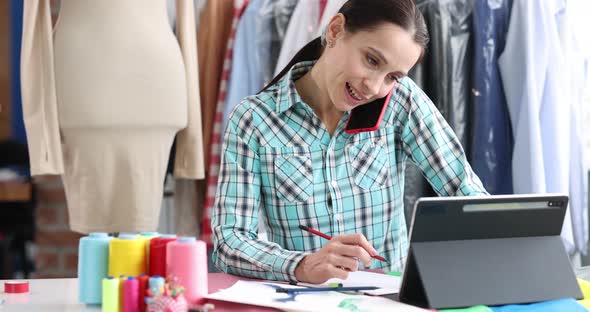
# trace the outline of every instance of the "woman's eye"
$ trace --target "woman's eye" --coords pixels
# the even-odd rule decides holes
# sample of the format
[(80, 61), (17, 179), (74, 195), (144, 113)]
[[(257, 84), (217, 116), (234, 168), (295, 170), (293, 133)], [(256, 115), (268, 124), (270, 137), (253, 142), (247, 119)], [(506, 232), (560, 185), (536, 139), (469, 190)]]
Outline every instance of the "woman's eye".
[(393, 75), (388, 75), (388, 79), (391, 81), (397, 82), (399, 79), (397, 76)]
[(367, 60), (369, 63), (370, 64), (374, 66), (376, 66), (378, 63), (378, 61), (374, 58), (369, 55), (367, 55)]

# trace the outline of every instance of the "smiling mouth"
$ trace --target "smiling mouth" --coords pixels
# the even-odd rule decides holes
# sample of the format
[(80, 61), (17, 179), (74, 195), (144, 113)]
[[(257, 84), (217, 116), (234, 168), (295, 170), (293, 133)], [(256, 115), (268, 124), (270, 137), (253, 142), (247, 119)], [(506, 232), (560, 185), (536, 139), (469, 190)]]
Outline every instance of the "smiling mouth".
[(350, 96), (354, 99), (358, 101), (362, 101), (363, 99), (363, 98), (356, 94), (354, 90), (347, 81), (346, 83), (346, 88)]

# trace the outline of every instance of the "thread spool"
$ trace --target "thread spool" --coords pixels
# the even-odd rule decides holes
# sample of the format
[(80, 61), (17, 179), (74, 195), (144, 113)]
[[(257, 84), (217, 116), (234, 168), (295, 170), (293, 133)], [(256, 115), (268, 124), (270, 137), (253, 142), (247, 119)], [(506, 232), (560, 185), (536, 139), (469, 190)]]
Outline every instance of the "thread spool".
[(124, 296), (123, 287), (124, 282), (127, 278), (128, 277), (124, 274), (122, 274), (118, 276), (119, 284), (118, 282), (119, 288), (119, 302), (118, 300), (119, 306), (119, 311), (122, 311), (123, 309), (123, 302), (122, 300)]
[(111, 276), (103, 279), (102, 282), (102, 312), (120, 312), (119, 306), (120, 292), (119, 287), (119, 279)]
[(165, 280), (163, 277), (159, 276), (154, 276), (149, 278), (148, 282), (149, 292), (150, 296), (154, 297), (162, 293), (163, 293), (163, 289), (165, 284)]
[(160, 236), (161, 235), (157, 232), (153, 231), (143, 231), (145, 232), (140, 232), (140, 234), (139, 234), (141, 237), (152, 238)]
[(12, 280), (10, 281), (6, 281), (4, 284), (4, 292), (9, 294), (13, 294), (28, 293), (29, 291), (29, 282), (27, 281), (16, 281)]
[(138, 304), (141, 312), (146, 310), (146, 303), (145, 301), (146, 293), (148, 285), (149, 277), (148, 275), (143, 274), (137, 277), (138, 283)]
[(130, 276), (136, 276), (146, 273), (146, 253), (144, 241), (138, 238), (137, 235), (131, 235), (121, 234), (118, 238), (114, 238), (110, 241), (109, 248), (109, 275), (114, 276), (118, 276), (122, 274)]
[(159, 236), (159, 232), (153, 232), (147, 231), (145, 232), (140, 232), (139, 237), (139, 239), (143, 240), (145, 245), (146, 253), (146, 274), (147, 272), (147, 268), (149, 268), (150, 254), (150, 241), (154, 238)]
[(80, 239), (79, 244), (78, 274), (79, 278), (79, 301), (88, 304), (100, 304), (102, 301), (102, 288), (101, 282), (108, 274), (109, 252), (109, 243), (112, 238), (105, 233), (90, 233), (89, 235)]
[(162, 276), (166, 276), (166, 245), (171, 242), (176, 240), (176, 235), (160, 235), (162, 236), (151, 239), (150, 244), (150, 248), (149, 275), (153, 276), (156, 275)]
[(131, 276), (124, 281), (123, 288), (123, 308), (122, 312), (139, 312), (138, 297), (139, 291), (138, 293), (139, 285), (138, 280)]
[(200, 300), (203, 296), (208, 294), (207, 273), (207, 266), (206, 243), (202, 241), (198, 241), (193, 237), (180, 237), (176, 241), (168, 243), (167, 247), (166, 262), (166, 268), (167, 276), (176, 279), (177, 285), (183, 286), (185, 290), (184, 294), (189, 304), (193, 304)]

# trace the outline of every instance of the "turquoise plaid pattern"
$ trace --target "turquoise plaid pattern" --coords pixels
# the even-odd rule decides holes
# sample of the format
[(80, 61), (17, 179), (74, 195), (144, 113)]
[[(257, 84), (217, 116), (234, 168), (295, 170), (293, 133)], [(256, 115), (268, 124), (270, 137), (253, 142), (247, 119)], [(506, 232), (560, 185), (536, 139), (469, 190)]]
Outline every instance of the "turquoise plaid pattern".
[[(299, 225), (305, 225), (333, 236), (341, 234), (362, 233), (391, 265), (375, 260), (371, 264), (371, 268), (383, 268), (390, 271), (402, 271), (407, 256), (408, 242), (403, 203), (405, 163), (409, 160), (417, 164), (436, 192), (442, 196), (487, 194), (478, 177), (474, 174), (454, 133), (430, 100), (409, 78), (402, 79), (396, 88), (378, 130), (351, 135), (343, 131), (349, 114), (345, 113), (332, 137), (308, 105), (303, 102), (295, 89), (294, 82), (311, 68), (315, 62), (303, 62), (295, 65), (280, 82), (259, 94), (245, 98), (232, 112), (225, 133), (221, 167), (212, 224), (214, 241), (213, 262), (224, 272), (250, 277), (284, 281), (295, 281), (294, 270), (305, 254), (319, 250), (328, 241), (299, 229)], [(258, 239), (259, 210), (265, 217), (268, 241)]]

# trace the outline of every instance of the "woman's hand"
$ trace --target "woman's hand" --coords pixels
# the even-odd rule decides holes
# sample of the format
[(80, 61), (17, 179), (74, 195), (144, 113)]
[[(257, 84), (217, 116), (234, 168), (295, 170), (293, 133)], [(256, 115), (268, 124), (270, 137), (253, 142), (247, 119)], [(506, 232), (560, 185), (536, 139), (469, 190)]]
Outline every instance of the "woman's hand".
[(368, 267), (371, 262), (371, 255), (377, 255), (376, 251), (361, 233), (334, 236), (329, 242), (318, 251), (303, 258), (295, 269), (295, 277), (300, 282), (312, 283), (317, 284), (322, 283), (332, 278), (337, 278), (346, 279), (349, 272), (357, 271), (360, 260)]

